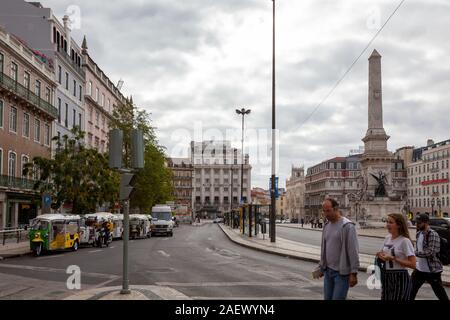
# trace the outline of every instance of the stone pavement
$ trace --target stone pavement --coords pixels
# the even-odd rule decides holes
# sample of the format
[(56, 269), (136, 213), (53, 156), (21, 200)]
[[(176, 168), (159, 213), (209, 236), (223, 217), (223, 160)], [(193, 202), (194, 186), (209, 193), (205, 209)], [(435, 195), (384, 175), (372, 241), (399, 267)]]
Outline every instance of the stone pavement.
[(121, 294), (120, 291), (122, 288), (121, 286), (111, 287), (106, 287), (87, 290), (74, 294), (64, 299), (65, 300), (192, 300), (191, 298), (172, 288), (168, 287), (152, 285), (142, 286), (131, 285), (130, 288), (131, 294)]
[[(254, 237), (250, 238), (247, 236), (240, 233), (239, 229), (232, 229), (220, 223), (220, 227), (230, 240), (238, 244), (246, 247), (264, 252), (280, 255), (286, 257), (314, 262), (318, 263), (320, 259), (320, 246), (315, 246), (285, 239), (278, 237), (275, 243), (271, 243), (267, 235), (263, 236), (261, 233)], [(367, 272), (368, 267), (369, 268), (373, 269), (374, 255), (360, 254), (360, 271)], [(446, 286), (450, 286), (450, 268), (445, 265), (442, 280)]]
[(15, 243), (9, 243), (4, 245), (0, 245), (0, 260), (24, 255), (31, 254), (29, 241), (21, 241), (23, 242)]

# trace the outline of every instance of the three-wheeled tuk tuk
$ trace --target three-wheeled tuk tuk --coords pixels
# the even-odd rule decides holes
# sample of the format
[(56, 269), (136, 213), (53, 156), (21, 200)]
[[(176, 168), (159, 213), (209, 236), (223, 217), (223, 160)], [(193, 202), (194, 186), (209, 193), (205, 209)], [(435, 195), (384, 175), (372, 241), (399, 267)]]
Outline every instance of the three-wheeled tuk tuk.
[(76, 215), (60, 214), (43, 214), (31, 220), (29, 234), (30, 244), (30, 248), (36, 256), (40, 256), (45, 251), (52, 251), (70, 249), (77, 251), (80, 243), (79, 232), (80, 216)]
[(150, 227), (151, 216), (142, 214), (130, 214), (129, 218), (130, 230), (130, 237), (131, 239), (142, 238), (146, 238), (144, 237), (150, 238), (151, 236), (151, 227)]

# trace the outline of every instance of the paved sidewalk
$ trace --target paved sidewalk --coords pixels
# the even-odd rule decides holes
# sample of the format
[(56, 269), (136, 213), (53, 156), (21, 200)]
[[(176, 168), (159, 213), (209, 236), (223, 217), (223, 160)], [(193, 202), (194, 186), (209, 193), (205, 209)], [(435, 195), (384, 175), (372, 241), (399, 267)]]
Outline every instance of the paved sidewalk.
[[(267, 235), (258, 234), (258, 236), (250, 238), (248, 236), (240, 234), (239, 229), (232, 229), (220, 223), (220, 227), (230, 240), (238, 244), (246, 247), (264, 252), (280, 255), (286, 257), (314, 262), (318, 263), (320, 260), (320, 247), (289, 240), (278, 237), (276, 243), (271, 243)], [(367, 272), (373, 269), (374, 255), (360, 254), (360, 271)], [(446, 286), (450, 286), (450, 268), (445, 265), (442, 280)]]
[[(378, 238), (382, 238), (383, 239), (387, 236), (388, 232), (385, 228), (370, 228), (366, 229), (356, 228), (357, 232), (359, 236)], [(308, 230), (322, 232), (323, 229), (316, 228), (312, 228), (309, 226), (305, 224), (303, 228), (302, 228), (300, 224), (277, 224), (278, 227), (282, 227)], [(409, 230), (410, 236), (413, 241), (415, 241), (416, 235), (416, 229), (410, 227)]]
[(81, 291), (66, 298), (63, 300), (192, 300), (192, 299), (180, 292), (170, 287), (151, 285), (145, 286), (139, 286), (131, 285), (130, 288), (131, 294), (120, 294), (122, 287), (120, 286), (99, 288)]
[(0, 260), (24, 255), (31, 254), (29, 241), (21, 241), (23, 242), (15, 243), (9, 243), (4, 245), (0, 245)]

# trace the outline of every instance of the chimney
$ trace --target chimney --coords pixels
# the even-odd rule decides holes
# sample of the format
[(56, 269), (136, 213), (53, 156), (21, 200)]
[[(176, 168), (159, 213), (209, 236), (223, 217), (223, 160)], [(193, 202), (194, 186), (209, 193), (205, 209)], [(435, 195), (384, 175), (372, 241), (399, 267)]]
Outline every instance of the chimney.
[(65, 35), (67, 43), (67, 52), (70, 56), (71, 44), (71, 35), (70, 24), (70, 20), (68, 15), (66, 15), (63, 17), (63, 21), (64, 27)]
[(427, 142), (427, 147), (428, 147), (434, 144), (434, 141), (432, 139), (428, 139)]

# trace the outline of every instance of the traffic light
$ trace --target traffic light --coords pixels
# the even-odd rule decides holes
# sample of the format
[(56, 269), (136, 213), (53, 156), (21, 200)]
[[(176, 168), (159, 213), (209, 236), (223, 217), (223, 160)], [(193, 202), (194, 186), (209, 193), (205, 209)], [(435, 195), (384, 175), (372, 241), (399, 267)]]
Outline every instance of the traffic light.
[(109, 167), (115, 169), (120, 169), (122, 166), (123, 142), (123, 130), (113, 129), (109, 131)]
[(120, 178), (120, 200), (129, 200), (131, 197), (134, 190), (134, 186), (136, 182), (138, 176), (132, 173), (121, 173)]

